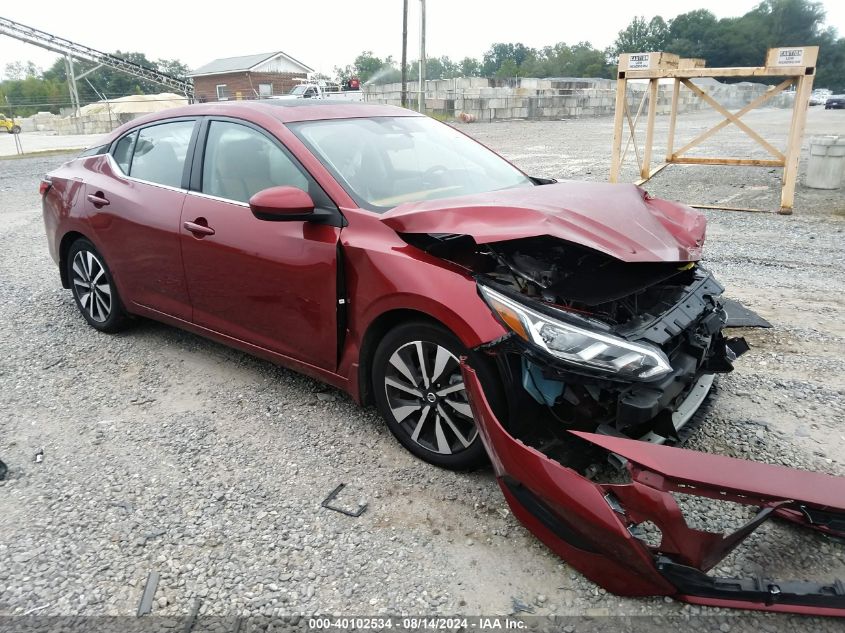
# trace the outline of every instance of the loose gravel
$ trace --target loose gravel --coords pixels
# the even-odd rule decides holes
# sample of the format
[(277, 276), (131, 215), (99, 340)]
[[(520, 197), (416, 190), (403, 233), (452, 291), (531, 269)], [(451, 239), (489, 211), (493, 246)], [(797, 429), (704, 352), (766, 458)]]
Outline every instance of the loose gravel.
[[(717, 631), (837, 630), (837, 621), (702, 608), (656, 598), (626, 599), (607, 594), (552, 554), (511, 516), (489, 469), (467, 475), (442, 471), (414, 459), (396, 443), (372, 408), (360, 409), (343, 394), (297, 374), (170, 327), (146, 321), (118, 336), (100, 335), (83, 322), (47, 254), (37, 192), (38, 179), (65, 156), (0, 160), (0, 323), (0, 458), (10, 467), (0, 489), (0, 615), (134, 615), (150, 570), (161, 573), (152, 614), (184, 617), (199, 598), (199, 615), (277, 616), (295, 614), (503, 614), (529, 610), (535, 615), (580, 616), (558, 621), (560, 630), (601, 630), (620, 622), (606, 615), (650, 616), (683, 627)], [(754, 348), (720, 381), (711, 405), (688, 444), (692, 449), (845, 475), (845, 269), (843, 245), (845, 206), (842, 191), (821, 192), (799, 187), (795, 216), (710, 212), (706, 262), (735, 297), (773, 322), (774, 329), (742, 331)], [(535, 175), (606, 180), (611, 121), (595, 120), (478, 124), (461, 127)], [(722, 575), (766, 573), (820, 580), (845, 577), (845, 546), (771, 522), (717, 568)], [(653, 194), (691, 202), (776, 206), (777, 176), (765, 169), (672, 167), (646, 186)], [(748, 516), (748, 507), (683, 498), (691, 523), (713, 529), (731, 529)], [(813, 110), (808, 133), (845, 133), (845, 112)], [(348, 484), (335, 502), (351, 510), (366, 502), (366, 513), (356, 519), (320, 507), (321, 500), (341, 482)], [(772, 109), (749, 119), (777, 138), (784, 113)], [(680, 123), (679, 132), (692, 136), (709, 120), (700, 114)]]

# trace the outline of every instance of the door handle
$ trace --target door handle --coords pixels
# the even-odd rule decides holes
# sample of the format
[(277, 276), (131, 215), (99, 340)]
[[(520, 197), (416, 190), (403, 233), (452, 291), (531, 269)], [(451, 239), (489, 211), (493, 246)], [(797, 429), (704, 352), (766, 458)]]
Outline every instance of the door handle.
[(198, 237), (209, 235), (213, 235), (216, 233), (214, 229), (206, 225), (195, 222), (188, 222), (183, 223), (184, 228)]
[(94, 194), (88, 194), (86, 199), (90, 202), (96, 207), (108, 206), (110, 204), (109, 200), (105, 198), (103, 192), (98, 192)]

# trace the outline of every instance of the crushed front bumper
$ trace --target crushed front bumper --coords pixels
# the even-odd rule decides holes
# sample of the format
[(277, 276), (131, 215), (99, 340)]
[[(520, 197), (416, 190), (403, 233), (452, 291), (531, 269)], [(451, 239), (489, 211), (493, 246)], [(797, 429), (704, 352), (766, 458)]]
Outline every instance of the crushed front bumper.
[[(636, 438), (658, 443), (677, 441), (681, 429), (691, 418), (709, 391), (714, 374), (733, 371), (733, 361), (749, 349), (743, 338), (726, 338), (723, 332), (728, 320), (720, 298), (723, 288), (704, 267), (697, 267), (689, 285), (668, 288), (664, 299), (621, 326), (614, 326), (612, 334), (629, 342), (646, 344), (663, 351), (672, 370), (656, 379), (640, 381), (566, 362), (514, 334), (483, 345), (478, 348), (494, 359), (507, 396), (510, 418), (540, 406), (525, 430), (529, 436), (542, 431), (551, 436), (568, 438), (566, 430), (596, 431), (603, 434)], [(513, 428), (515, 435), (524, 440), (522, 429)], [(496, 291), (508, 295), (506, 290), (496, 286)]]
[[(761, 524), (775, 516), (834, 537), (845, 537), (845, 479), (831, 476), (591, 433), (573, 432), (577, 437), (626, 459), (632, 482), (625, 484), (604, 484), (593, 482), (513, 437), (494, 415), (473, 369), (464, 364), (462, 368), (475, 420), (491, 460), (502, 491), (515, 516), (544, 543), (592, 581), (617, 594), (631, 596), (664, 595), (694, 604), (845, 617), (845, 586), (839, 579), (827, 584), (757, 578), (742, 579), (710, 577), (706, 574)], [(681, 493), (759, 507), (756, 517), (729, 535), (690, 528), (673, 493)], [(650, 520), (663, 533), (660, 544), (652, 547), (636, 536), (636, 526)]]

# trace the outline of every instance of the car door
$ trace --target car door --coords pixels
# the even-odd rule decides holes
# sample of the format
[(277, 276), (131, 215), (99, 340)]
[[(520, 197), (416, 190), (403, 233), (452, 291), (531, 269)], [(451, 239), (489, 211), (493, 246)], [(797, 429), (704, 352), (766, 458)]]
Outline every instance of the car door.
[(337, 363), (337, 295), (336, 290), (338, 227), (304, 221), (260, 221), (251, 212), (247, 200), (258, 191), (276, 186), (293, 186), (308, 191), (318, 208), (335, 207), (326, 194), (277, 139), (257, 126), (233, 120), (209, 119), (203, 124), (203, 144), (197, 148), (190, 190), (182, 210), (181, 241), (185, 273), (193, 307), (193, 320), (197, 325), (321, 368), (334, 369)]
[(184, 276), (179, 238), (180, 215), (186, 195), (187, 181), (186, 164), (197, 126), (196, 118), (161, 122), (129, 132), (114, 143), (109, 153), (103, 156), (86, 178), (85, 189), (86, 211), (100, 247), (124, 295), (125, 301), (185, 320), (191, 318), (191, 307)]

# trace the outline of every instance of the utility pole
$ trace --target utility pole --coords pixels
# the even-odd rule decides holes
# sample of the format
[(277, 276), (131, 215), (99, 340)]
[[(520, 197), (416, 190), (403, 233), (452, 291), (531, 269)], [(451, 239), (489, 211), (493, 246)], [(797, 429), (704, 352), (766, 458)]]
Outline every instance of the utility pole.
[(419, 80), (418, 111), (423, 114), (425, 110), (425, 79), (426, 57), (425, 53), (426, 21), (426, 0), (420, 0), (421, 6), (420, 31), (420, 49), (419, 72)]
[(401, 65), (401, 81), (402, 85), (401, 90), (401, 107), (407, 107), (407, 36), (408, 14), (408, 0), (403, 0), (403, 19), (402, 42)]

